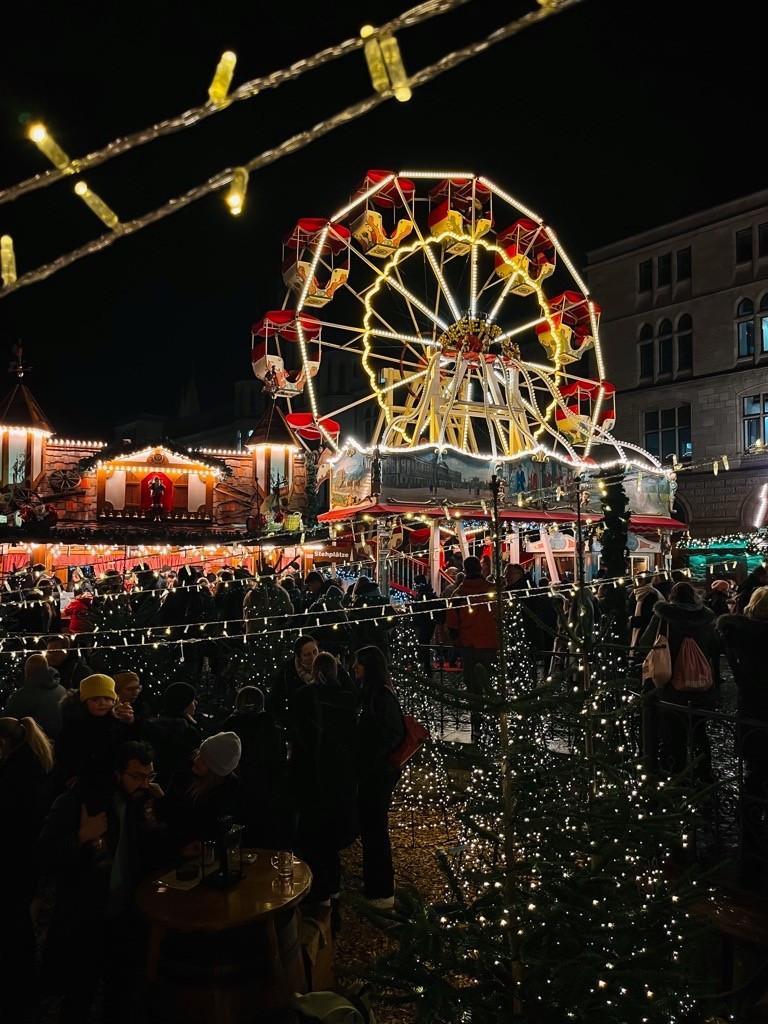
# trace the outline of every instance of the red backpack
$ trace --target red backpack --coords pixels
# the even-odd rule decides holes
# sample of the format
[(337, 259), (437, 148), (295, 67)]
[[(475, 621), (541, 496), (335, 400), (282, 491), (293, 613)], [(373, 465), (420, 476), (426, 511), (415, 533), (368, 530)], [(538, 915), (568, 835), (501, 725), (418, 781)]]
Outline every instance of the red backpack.
[(714, 679), (711, 665), (696, 641), (690, 637), (685, 637), (682, 642), (675, 661), (671, 682), (672, 686), (676, 691), (686, 693), (699, 693), (709, 690), (713, 685)]

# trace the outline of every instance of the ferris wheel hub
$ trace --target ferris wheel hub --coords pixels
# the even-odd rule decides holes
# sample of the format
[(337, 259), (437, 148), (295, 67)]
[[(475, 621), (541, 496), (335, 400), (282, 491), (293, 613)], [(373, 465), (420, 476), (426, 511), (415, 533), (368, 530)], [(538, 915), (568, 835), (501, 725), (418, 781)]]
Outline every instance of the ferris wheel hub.
[(449, 354), (477, 355), (489, 353), (493, 342), (503, 333), (501, 327), (483, 314), (473, 316), (468, 311), (458, 320), (453, 323), (438, 339), (444, 353)]

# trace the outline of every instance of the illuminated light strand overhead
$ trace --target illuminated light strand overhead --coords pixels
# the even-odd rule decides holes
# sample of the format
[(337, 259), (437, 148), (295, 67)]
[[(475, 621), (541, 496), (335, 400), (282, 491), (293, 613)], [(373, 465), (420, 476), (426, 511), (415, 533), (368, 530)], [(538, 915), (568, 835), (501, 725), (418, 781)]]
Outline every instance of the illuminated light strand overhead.
[(377, 31), (372, 25), (364, 25), (359, 33), (364, 43), (364, 53), (372, 84), (377, 93), (385, 95), (391, 92), (398, 101), (406, 103), (412, 96), (396, 37), (391, 33)]
[[(139, 217), (121, 224), (121, 231), (107, 233), (31, 271), (24, 273), (11, 285), (0, 290), (0, 299), (21, 288), (40, 282), (81, 259), (99, 252), (113, 244), (118, 238), (127, 237), (173, 214), (221, 189), (231, 181), (233, 169), (228, 168), (213, 175), (206, 181), (173, 198), (161, 206)], [(583, 2), (583, 0), (563, 0), (557, 8), (541, 8), (501, 27), (482, 39), (450, 53), (412, 75), (409, 82), (411, 89), (418, 88), (467, 61), (483, 54), (493, 47), (553, 15)], [(375, 94), (344, 109), (258, 155), (243, 166), (251, 173), (299, 150), (340, 127), (346, 125), (370, 112), (386, 100), (384, 96)], [(41, 182), (42, 176), (0, 193), (0, 203), (55, 179), (61, 172), (53, 171), (50, 178)], [(122, 140), (113, 144), (115, 151), (104, 151), (78, 161), (79, 170), (93, 166), (116, 154)], [(139, 139), (133, 146), (157, 138), (159, 133), (149, 128), (147, 137)], [(175, 131), (186, 126), (183, 114), (169, 131)], [(199, 116), (207, 116), (218, 108), (205, 104)], [(445, 0), (444, 9), (448, 10), (461, 0)], [(352, 40), (353, 48), (363, 43), (359, 40)], [(237, 99), (237, 89), (231, 96)], [(127, 144), (122, 151), (133, 147)]]
[(38, 122), (33, 124), (28, 128), (27, 136), (48, 159), (53, 163), (55, 168), (60, 172), (73, 173), (76, 168), (68, 155), (56, 142), (42, 123)]
[(210, 103), (217, 107), (221, 107), (230, 103), (229, 92), (237, 60), (236, 54), (231, 51), (225, 51), (220, 58), (208, 91)]
[[(293, 626), (280, 626), (262, 632), (275, 633), (296, 629), (301, 631), (306, 619), (306, 612), (229, 619), (163, 626), (136, 626), (113, 628), (102, 628), (94, 632), (66, 634), (71, 636), (87, 636), (92, 639), (115, 634), (142, 634), (145, 641), (135, 646), (157, 643), (172, 644), (194, 642), (188, 632), (194, 629), (203, 633), (209, 628), (238, 625), (247, 621), (265, 627), (274, 622), (282, 623), (288, 621), (295, 622)], [(543, 594), (557, 592), (569, 593), (575, 589), (573, 583), (549, 584), (541, 586), (530, 586), (527, 590), (504, 593), (504, 601), (514, 601), (530, 599)], [(407, 612), (394, 614), (395, 619), (423, 614), (433, 615), (437, 608), (449, 608), (457, 600), (455, 596), (441, 596), (430, 600), (430, 609), (418, 610), (419, 599), (409, 604)], [(648, 574), (643, 570), (634, 575), (597, 579), (584, 584), (584, 588), (594, 590), (604, 584), (618, 583), (630, 586)], [(0, 653), (17, 654), (22, 652), (2, 650), (7, 639), (40, 641), (43, 637), (62, 635), (58, 634), (9, 633), (0, 638)], [(468, 604), (480, 604), (497, 596), (493, 589), (483, 593), (461, 596)], [(530, 533), (540, 533), (548, 527), (558, 527), (558, 532), (564, 527), (573, 528), (573, 523), (551, 523), (541, 522), (532, 526)], [(128, 592), (123, 593), (95, 595), (98, 601), (110, 601), (128, 598)], [(50, 600), (33, 599), (25, 602), (10, 601), (3, 604), (23, 606), (50, 603)], [(161, 598), (165, 591), (135, 591), (157, 600)], [(168, 636), (168, 629), (183, 635), (175, 639), (163, 641), (160, 636)], [(377, 621), (392, 620), (394, 615), (390, 611), (376, 617)], [(173, 590), (192, 589), (197, 588), (197, 583), (174, 586)], [(371, 562), (362, 560), (346, 565), (363, 567)], [(386, 606), (382, 599), (382, 604), (373, 603), (362, 607), (376, 608)], [(329, 607), (319, 614), (334, 615), (334, 609)], [(449, 522), (455, 521), (446, 507), (445, 519)], [(659, 570), (659, 574), (671, 579), (671, 572)], [(251, 579), (274, 579), (273, 575), (264, 578), (254, 574)], [(209, 641), (217, 637), (205, 636), (199, 640)], [(526, 504), (516, 497), (516, 506)], [(38, 647), (27, 653), (40, 652)], [(214, 557), (207, 561), (219, 561)]]
[(243, 167), (239, 167), (234, 169), (228, 192), (225, 200), (230, 212), (234, 216), (239, 216), (242, 212), (245, 201), (248, 185), (249, 173), (247, 169)]
[(81, 180), (76, 183), (74, 187), (74, 192), (105, 225), (115, 231), (120, 225), (120, 221), (116, 213), (94, 192), (89, 187), (85, 182)]
[(2, 235), (0, 238), (0, 274), (4, 286), (12, 284), (16, 281), (17, 276), (14, 245), (11, 235)]
[[(263, 92), (278, 87), (326, 64), (356, 51), (364, 45), (364, 41), (358, 35), (320, 51), (310, 57), (301, 59), (288, 67), (245, 82), (227, 96), (228, 102), (220, 106), (210, 102), (191, 108), (176, 116), (156, 123), (148, 128), (120, 137), (101, 149), (92, 152), (72, 162), (71, 171), (68, 165), (32, 177), (0, 191), (0, 204), (14, 200), (20, 196), (51, 184), (60, 179), (63, 173), (70, 173), (75, 170), (84, 171), (154, 140), (195, 126), (207, 117), (219, 112), (232, 103), (251, 99)], [(393, 32), (415, 26), (462, 6), (471, 0), (429, 0), (404, 12), (381, 27), (380, 32)]]

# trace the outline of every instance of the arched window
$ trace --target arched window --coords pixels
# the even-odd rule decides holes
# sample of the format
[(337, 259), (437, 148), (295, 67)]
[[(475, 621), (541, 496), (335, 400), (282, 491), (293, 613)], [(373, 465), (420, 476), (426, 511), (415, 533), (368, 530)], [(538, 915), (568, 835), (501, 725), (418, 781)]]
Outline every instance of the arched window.
[(658, 372), (660, 377), (665, 376), (671, 376), (673, 371), (673, 353), (674, 347), (672, 322), (668, 319), (664, 319), (659, 325), (658, 330)]
[(751, 299), (746, 298), (739, 301), (736, 313), (737, 349), (739, 358), (748, 358), (754, 356), (754, 306)]
[(692, 372), (692, 358), (693, 332), (692, 319), (689, 314), (683, 314), (677, 321), (676, 337), (677, 359), (677, 374), (684, 374)]
[(638, 337), (639, 355), (639, 373), (641, 381), (653, 379), (654, 371), (654, 356), (653, 329), (651, 325), (646, 323), (641, 326)]
[(760, 311), (761, 345), (761, 354), (768, 354), (768, 292), (762, 296), (759, 307)]

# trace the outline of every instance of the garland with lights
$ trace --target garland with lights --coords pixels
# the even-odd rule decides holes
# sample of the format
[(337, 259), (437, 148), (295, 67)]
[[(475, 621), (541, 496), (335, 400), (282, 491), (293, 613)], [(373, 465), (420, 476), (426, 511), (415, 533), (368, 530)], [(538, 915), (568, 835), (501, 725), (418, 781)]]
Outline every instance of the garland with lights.
[(627, 567), (629, 522), (631, 513), (629, 502), (624, 486), (624, 472), (607, 475), (602, 473), (598, 474), (598, 482), (603, 520), (603, 532), (601, 538), (602, 549), (601, 556), (607, 577), (617, 581), (606, 589), (605, 608), (613, 618), (622, 641), (626, 643), (628, 636), (627, 595), (624, 576)]
[(396, 791), (393, 808), (392, 826), (410, 835), (412, 846), (417, 844), (420, 832), (429, 832), (430, 842), (434, 837), (435, 830), (443, 832), (445, 841), (450, 835), (447, 815), (449, 788), (445, 760), (435, 739), (440, 729), (436, 705), (430, 700), (427, 674), (420, 658), (419, 642), (410, 617), (402, 617), (389, 639), (390, 675), (403, 711), (413, 716), (430, 731), (430, 738), (406, 765)]
[[(390, 98), (409, 100), (412, 91), (465, 62), (476, 57), (527, 28), (581, 2), (581, 0), (548, 0), (536, 9), (494, 30), (484, 38), (449, 53), (409, 77), (405, 72), (396, 38), (390, 34), (366, 25), (361, 34), (374, 94), (340, 111), (257, 155), (241, 167), (223, 169), (204, 182), (171, 199), (161, 206), (129, 221), (121, 221), (116, 212), (81, 179), (74, 186), (75, 193), (110, 230), (76, 249), (21, 275), (17, 274), (13, 239), (8, 235), (2, 236), (2, 284), (0, 300), (20, 288), (41, 281), (84, 257), (98, 252), (152, 224), (176, 213), (192, 203), (228, 187), (226, 202), (233, 215), (241, 213), (248, 177), (251, 173), (301, 149), (339, 127), (344, 126), (368, 113)], [(32, 139), (48, 157), (62, 174), (81, 170), (55, 142), (43, 126), (38, 125)], [(217, 68), (220, 89), (216, 94), (223, 103), (227, 103), (229, 84), (224, 67), (220, 76)], [(226, 59), (230, 81), (234, 65), (229, 51)], [(436, 7), (431, 3), (421, 5), (415, 10), (436, 11)], [(93, 154), (92, 164), (100, 162)]]

